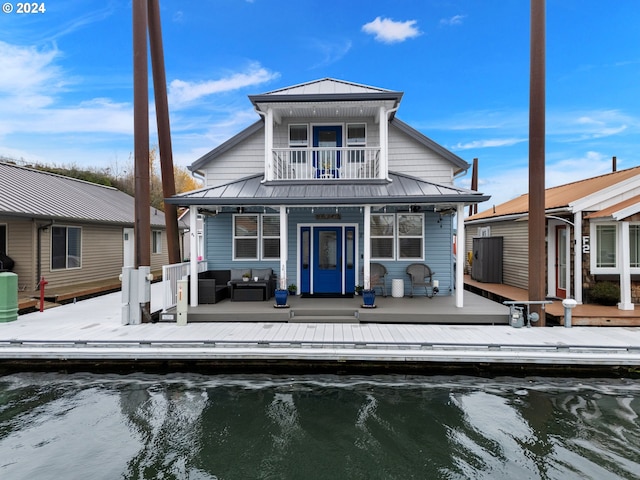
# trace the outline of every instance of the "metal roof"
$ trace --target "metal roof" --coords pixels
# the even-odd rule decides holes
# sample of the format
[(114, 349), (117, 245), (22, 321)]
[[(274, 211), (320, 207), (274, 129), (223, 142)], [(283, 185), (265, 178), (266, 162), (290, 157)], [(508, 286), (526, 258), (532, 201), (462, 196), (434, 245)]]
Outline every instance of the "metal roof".
[(452, 186), (447, 186), (429, 182), (407, 175), (389, 172), (390, 181), (362, 181), (352, 180), (338, 181), (284, 182), (263, 182), (263, 174), (246, 177), (224, 185), (206, 188), (178, 195), (166, 200), (169, 203), (184, 206), (196, 205), (201, 206), (211, 205), (216, 206), (263, 206), (286, 205), (296, 206), (333, 205), (348, 205), (435, 204), (477, 203), (490, 199), (481, 193)]
[[(549, 188), (545, 190), (545, 210), (567, 207), (573, 202), (623, 181), (631, 178), (640, 175), (640, 166), (602, 175), (578, 181), (555, 187)], [(490, 209), (469, 217), (464, 221), (473, 221), (483, 219), (494, 219), (498, 217), (528, 213), (529, 207), (529, 196), (528, 193), (496, 206)]]
[[(117, 189), (30, 168), (0, 162), (0, 215), (84, 222), (109, 223), (127, 225), (133, 225), (135, 218), (134, 198)], [(151, 225), (158, 227), (165, 227), (164, 213), (151, 207)]]

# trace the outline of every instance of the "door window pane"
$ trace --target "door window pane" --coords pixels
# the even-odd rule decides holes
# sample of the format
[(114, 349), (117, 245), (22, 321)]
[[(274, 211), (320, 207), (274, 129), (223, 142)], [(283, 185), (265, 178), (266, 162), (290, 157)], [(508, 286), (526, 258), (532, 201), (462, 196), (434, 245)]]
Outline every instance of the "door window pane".
[(322, 270), (335, 270), (337, 267), (337, 235), (335, 231), (319, 231), (319, 268)]

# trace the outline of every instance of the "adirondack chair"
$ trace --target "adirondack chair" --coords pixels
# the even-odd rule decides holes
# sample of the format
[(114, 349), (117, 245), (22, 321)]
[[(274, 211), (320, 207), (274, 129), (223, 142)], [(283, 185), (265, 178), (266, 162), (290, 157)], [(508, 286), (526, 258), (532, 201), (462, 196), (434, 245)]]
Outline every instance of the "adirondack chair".
[(370, 288), (373, 289), (377, 286), (381, 287), (384, 297), (388, 296), (387, 295), (386, 288), (386, 280), (387, 270), (385, 266), (379, 263), (370, 263)]
[(436, 275), (427, 264), (412, 264), (407, 267), (406, 272), (409, 275), (411, 284), (411, 297), (413, 297), (415, 287), (425, 287), (425, 296), (432, 298), (434, 294), (433, 275)]

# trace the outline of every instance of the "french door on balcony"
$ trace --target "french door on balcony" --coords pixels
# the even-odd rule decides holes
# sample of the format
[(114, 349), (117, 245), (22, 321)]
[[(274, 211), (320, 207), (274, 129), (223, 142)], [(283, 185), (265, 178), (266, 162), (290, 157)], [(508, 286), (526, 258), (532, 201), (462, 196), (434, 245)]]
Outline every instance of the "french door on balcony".
[(316, 178), (339, 178), (340, 173), (341, 161), (339, 149), (342, 145), (342, 126), (313, 126), (313, 147), (320, 150), (314, 150), (313, 166), (314, 165)]

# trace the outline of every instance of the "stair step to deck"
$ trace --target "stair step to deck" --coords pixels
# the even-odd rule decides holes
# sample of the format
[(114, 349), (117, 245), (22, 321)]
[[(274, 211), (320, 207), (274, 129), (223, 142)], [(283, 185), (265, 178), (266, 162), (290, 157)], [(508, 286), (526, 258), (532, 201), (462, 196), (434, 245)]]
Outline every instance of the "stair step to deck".
[(359, 319), (353, 315), (349, 316), (327, 315), (313, 315), (309, 316), (305, 315), (297, 315), (289, 319), (289, 323), (359, 323)]
[(289, 321), (291, 323), (359, 323), (359, 312), (353, 308), (345, 309), (301, 309), (291, 310)]

